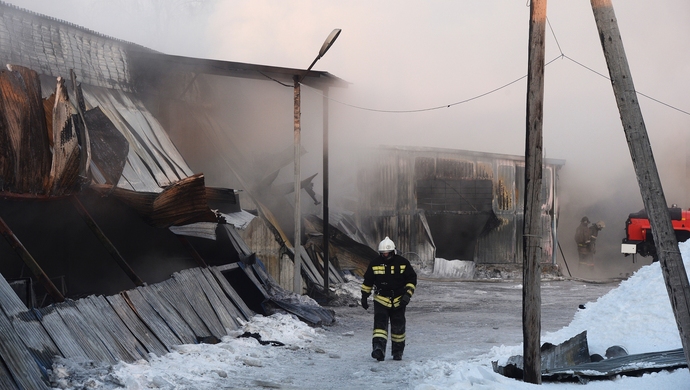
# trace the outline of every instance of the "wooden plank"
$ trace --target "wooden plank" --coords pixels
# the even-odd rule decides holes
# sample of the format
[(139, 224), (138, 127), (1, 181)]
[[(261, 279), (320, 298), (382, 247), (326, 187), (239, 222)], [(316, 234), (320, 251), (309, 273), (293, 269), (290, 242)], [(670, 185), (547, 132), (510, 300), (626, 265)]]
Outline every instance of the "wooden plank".
[(92, 326), (88, 320), (78, 309), (73, 300), (66, 300), (65, 302), (55, 305), (56, 310), (68, 328), (73, 334), (75, 339), (85, 351), (89, 358), (95, 361), (102, 362), (117, 363), (115, 358), (104, 344), (102, 335)]
[(165, 281), (151, 286), (153, 288), (177, 311), (194, 332), (196, 338), (212, 336), (212, 334), (205, 323), (196, 312), (185, 296), (185, 292), (181, 289), (177, 280), (173, 279), (169, 279)]
[(130, 331), (139, 341), (144, 347), (148, 353), (152, 353), (158, 356), (164, 355), (169, 351), (158, 338), (154, 329), (159, 327), (163, 328), (177, 340), (174, 344), (179, 344), (180, 342), (169, 329), (162, 320), (156, 314), (148, 303), (138, 294), (145, 307), (148, 307), (148, 311), (153, 313), (156, 319), (155, 323), (160, 325), (149, 326), (143, 321), (144, 316), (141, 317), (137, 315), (140, 311), (135, 312), (122, 294), (115, 294), (106, 298), (114, 310)]
[(40, 320), (43, 326), (60, 351), (63, 357), (81, 360), (90, 358), (88, 354), (77, 340), (60, 315), (54, 305), (39, 309), (40, 316)]
[(181, 272), (175, 273), (172, 277), (178, 281), (179, 287), (185, 297), (189, 302), (198, 315), (205, 323), (213, 336), (220, 338), (228, 334), (224, 328), (201, 287), (198, 282), (191, 274), (188, 269)]
[[(225, 276), (221, 273), (221, 267), (211, 267), (210, 270), (215, 277), (221, 287), (235, 306), (239, 309), (239, 311), (242, 315), (244, 320), (248, 320), (254, 316), (255, 314), (246, 304), (234, 289), (229, 282)], [(238, 266), (231, 268), (240, 268)]]
[(92, 321), (105, 337), (104, 341), (113, 355), (119, 360), (130, 362), (147, 358), (147, 352), (144, 347), (129, 330), (104, 296), (90, 296), (76, 302), (80, 311)]
[(19, 388), (30, 389), (49, 389), (46, 383), (39, 366), (34, 360), (27, 350), (21, 339), (14, 330), (8, 318), (4, 315), (0, 313), (0, 357), (5, 364), (12, 377), (17, 384)]
[[(156, 289), (149, 286), (128, 291), (127, 296), (138, 314), (142, 319), (154, 332), (162, 343), (170, 350), (171, 346), (186, 343), (196, 343), (196, 336), (194, 331), (175, 308), (163, 297), (159, 293)], [(162, 318), (162, 324), (158, 317)]]
[[(208, 268), (199, 268), (200, 275), (198, 277), (203, 287), (206, 282), (211, 289), (213, 294), (208, 300), (211, 301), (212, 305), (221, 321), (226, 328), (232, 330), (238, 329), (241, 325), (238, 319), (240, 316), (239, 311), (227, 297), (211, 272)], [(217, 303), (213, 301), (217, 299)], [(207, 295), (211, 295), (208, 292)]]

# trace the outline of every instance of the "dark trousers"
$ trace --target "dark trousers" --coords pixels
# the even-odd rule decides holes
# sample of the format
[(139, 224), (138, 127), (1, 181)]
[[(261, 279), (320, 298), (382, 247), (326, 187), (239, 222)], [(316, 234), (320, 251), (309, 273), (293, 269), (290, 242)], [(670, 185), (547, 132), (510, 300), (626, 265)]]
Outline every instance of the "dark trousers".
[(391, 352), (394, 355), (398, 353), (402, 355), (405, 345), (405, 330), (406, 322), (404, 306), (396, 308), (388, 308), (374, 300), (374, 329), (372, 341), (373, 350), (380, 349), (385, 353), (388, 336), (388, 328), (390, 320)]

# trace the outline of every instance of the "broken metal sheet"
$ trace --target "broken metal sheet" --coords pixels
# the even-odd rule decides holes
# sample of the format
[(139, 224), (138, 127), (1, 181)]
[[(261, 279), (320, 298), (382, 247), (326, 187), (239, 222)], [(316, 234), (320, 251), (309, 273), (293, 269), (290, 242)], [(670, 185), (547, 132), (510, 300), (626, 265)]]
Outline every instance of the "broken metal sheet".
[(638, 376), (644, 373), (657, 372), (661, 370), (670, 370), (687, 367), (688, 365), (682, 348), (673, 350), (638, 354), (611, 358), (595, 362), (586, 363), (552, 370), (543, 370), (542, 375), (543, 380), (560, 381), (571, 381), (575, 379), (585, 382), (592, 379), (606, 379), (614, 377), (618, 375), (629, 375)]
[(308, 296), (296, 294), (281, 287), (269, 276), (259, 259), (255, 264), (247, 267), (246, 272), (253, 271), (265, 286), (270, 296), (262, 305), (269, 314), (274, 312), (279, 308), (295, 315), (304, 321), (314, 326), (331, 325), (335, 322), (335, 315), (334, 311), (322, 308), (318, 303)]
[(90, 359), (89, 355), (82, 346), (80, 342), (75, 339), (75, 335), (70, 330), (54, 306), (50, 306), (39, 309), (41, 323), (57, 346), (64, 358), (74, 358), (79, 360)]
[(219, 320), (226, 330), (226, 334), (230, 331), (240, 328), (240, 323), (236, 320), (237, 316), (236, 311), (231, 303), (227, 298), (218, 285), (214, 277), (210, 274), (208, 270), (203, 268), (196, 268), (183, 271), (193, 277), (199, 284), (203, 290), (212, 308), (215, 312)]
[(577, 335), (567, 340), (560, 344), (556, 345), (549, 343), (544, 343), (541, 347), (541, 365), (542, 371), (575, 365), (590, 362), (591, 359), (588, 347), (587, 336), (587, 331), (583, 331)]
[(56, 97), (56, 101), (53, 110), (53, 148), (52, 163), (49, 177), (47, 185), (47, 192), (52, 195), (63, 195), (71, 193), (75, 188), (79, 176), (80, 166), (80, 147), (78, 142), (77, 131), (78, 122), (76, 113), (72, 104), (69, 100), (68, 94), (62, 78), (58, 78), (57, 82)]
[(179, 235), (197, 237), (216, 241), (216, 231), (218, 224), (214, 222), (199, 222), (196, 223), (178, 226), (170, 226), (169, 230), (175, 234)]
[(216, 313), (202, 287), (197, 279), (195, 273), (191, 270), (184, 270), (173, 274), (173, 279), (177, 281), (179, 286), (179, 290), (189, 302), (194, 310), (215, 337), (220, 338), (227, 335), (225, 327), (221, 322)]
[(108, 362), (113, 364), (117, 362), (115, 358), (104, 344), (103, 338), (96, 329), (93, 328), (88, 320), (78, 309), (74, 301), (70, 300), (54, 305), (55, 309), (63, 320), (67, 328), (74, 335), (74, 339), (83, 349), (90, 359), (97, 361)]
[(60, 351), (43, 326), (37, 316), (39, 313), (35, 310), (32, 310), (23, 312), (11, 317), (10, 320), (16, 332), (21, 338), (32, 357), (45, 369), (51, 369), (53, 358), (61, 355)]
[(111, 194), (138, 212), (147, 223), (155, 227), (168, 227), (174, 225), (182, 225), (197, 222), (217, 222), (217, 217), (206, 204), (204, 178), (203, 174), (197, 174), (181, 180), (166, 188), (161, 193), (133, 191), (113, 186), (92, 184), (91, 188), (104, 195)]
[(161, 192), (162, 190), (152, 178), (150, 179), (147, 178), (146, 168), (137, 155), (130, 153), (128, 160), (123, 169), (122, 175), (116, 187), (134, 191), (151, 192)]
[[(46, 384), (47, 379), (41, 371), (39, 367), (27, 350), (21, 339), (16, 333), (7, 317), (0, 313), (0, 346), (0, 365), (4, 364), (17, 384), (15, 388), (30, 389), (50, 389)], [(4, 382), (0, 379), (0, 383)]]
[(24, 303), (18, 296), (6, 280), (2, 274), (0, 274), (0, 308), (8, 317), (13, 316), (19, 313), (24, 312), (28, 309)]
[(207, 200), (211, 208), (216, 209), (221, 213), (233, 214), (232, 213), (242, 212), (239, 203), (239, 197), (236, 190), (226, 188), (206, 187), (206, 194)]
[(164, 298), (160, 296), (156, 289), (149, 286), (144, 286), (124, 293), (128, 301), (134, 309), (137, 314), (155, 334), (169, 351), (173, 345), (196, 343), (196, 337), (194, 332), (190, 326), (181, 316), (172, 304)]
[(238, 229), (245, 229), (249, 224), (256, 216), (246, 211), (242, 210), (240, 212), (228, 213), (220, 213), (225, 219), (227, 223), (232, 225)]
[(98, 332), (106, 347), (115, 358), (115, 359), (127, 362), (131, 362), (146, 358), (147, 354), (142, 344), (135, 338), (104, 297), (91, 296), (75, 301), (77, 307), (91, 325), (93, 330)]
[(200, 271), (205, 277), (218, 298), (220, 303), (227, 312), (232, 321), (233, 329), (238, 329), (241, 325), (240, 319), (242, 316), (239, 309), (231, 299), (227, 295), (212, 271), (208, 268), (201, 268)]
[(98, 183), (117, 185), (122, 174), (129, 150), (129, 145), (126, 139), (118, 130), (99, 107), (84, 112), (84, 120), (89, 131), (91, 151), (92, 151), (92, 163), (98, 167), (98, 171), (104, 180)]
[(207, 326), (194, 309), (185, 296), (188, 292), (181, 289), (179, 281), (175, 279), (169, 279), (165, 281), (151, 286), (159, 295), (170, 303), (180, 315), (193, 331), (196, 338), (213, 336)]
[[(323, 253), (319, 251), (320, 247), (318, 247), (308, 242), (303, 248), (306, 250), (309, 256), (317, 265), (318, 270), (322, 275), (324, 267)], [(329, 275), (329, 283), (334, 284), (339, 284), (344, 283), (344, 280), (340, 270), (336, 268), (334, 263), (336, 259), (329, 257), (328, 265), (329, 269), (328, 277)], [(313, 238), (319, 238), (318, 236)]]
[[(347, 270), (362, 276), (370, 261), (379, 255), (374, 249), (353, 239), (350, 234), (343, 233), (340, 229), (329, 224), (329, 259), (337, 258), (338, 265), (341, 270)], [(324, 220), (314, 215), (305, 216), (305, 230), (310, 237), (307, 245), (314, 246), (316, 251), (323, 253), (323, 232), (322, 228)], [(315, 238), (314, 233), (320, 234)]]
[[(152, 353), (158, 356), (162, 356), (169, 351), (161, 342), (152, 331), (153, 326), (147, 326), (147, 323), (142, 322), (142, 319), (135, 313), (121, 294), (105, 297), (119, 317), (125, 324), (127, 328), (145, 348), (148, 353)], [(176, 344), (180, 343), (178, 338)], [(170, 332), (166, 325), (167, 332)], [(151, 311), (150, 305), (147, 305)]]
[(136, 172), (140, 180), (134, 180), (130, 177), (127, 181), (137, 181), (146, 182), (148, 187), (156, 186), (163, 187), (193, 174), (192, 170), (188, 166), (161, 126), (138, 99), (127, 93), (119, 91), (84, 85), (82, 87), (86, 101), (92, 107), (100, 107), (127, 140), (130, 146), (130, 152), (127, 163), (134, 168), (129, 173)]
[(6, 368), (4, 364), (0, 364), (0, 388), (10, 390), (21, 390), (18, 384), (13, 380), (10, 372)]

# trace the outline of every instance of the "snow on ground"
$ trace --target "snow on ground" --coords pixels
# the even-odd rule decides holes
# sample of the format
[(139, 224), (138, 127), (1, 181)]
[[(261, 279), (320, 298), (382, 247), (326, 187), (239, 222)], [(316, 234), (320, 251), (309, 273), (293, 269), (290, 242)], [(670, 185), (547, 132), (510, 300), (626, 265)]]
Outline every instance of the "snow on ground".
[[(353, 344), (354, 331), (332, 336), (327, 329), (313, 328), (286, 314), (276, 314), (268, 317), (256, 316), (241, 329), (223, 338), (220, 344), (181, 345), (169, 354), (129, 364), (122, 362), (114, 366), (97, 366), (89, 362), (63, 361), (55, 365), (52, 375), (56, 389), (170, 389), (263, 388), (320, 388), (343, 389), (358, 387), (382, 389), (403, 388), (419, 390), (457, 389), (537, 389), (537, 386), (504, 377), (493, 372), (490, 361), (505, 362), (509, 356), (522, 354), (522, 345), (498, 345), (469, 359), (458, 361), (442, 358), (396, 362), (387, 366), (369, 362), (354, 362), (351, 358), (342, 359), (331, 347)], [(659, 265), (655, 263), (641, 269), (617, 287), (576, 313), (570, 325), (542, 336), (542, 342), (560, 343), (587, 329), (590, 352), (604, 355), (607, 348), (613, 345), (622, 345), (632, 354), (673, 349), (682, 347)], [(543, 383), (540, 388), (558, 389), (686, 389), (690, 387), (690, 374), (687, 368), (671, 371), (663, 371), (636, 377), (618, 377), (612, 380), (592, 381), (585, 385), (572, 383)], [(263, 340), (276, 340), (286, 345), (280, 347), (261, 345), (255, 338), (238, 338), (245, 332), (260, 333)], [(348, 283), (338, 287), (338, 293), (359, 296), (358, 281), (351, 278)], [(356, 368), (348, 379), (338, 375), (343, 366), (361, 364), (363, 369)], [(686, 269), (690, 266), (690, 243), (680, 243)], [(308, 385), (306, 379), (315, 375), (325, 376), (321, 386)]]

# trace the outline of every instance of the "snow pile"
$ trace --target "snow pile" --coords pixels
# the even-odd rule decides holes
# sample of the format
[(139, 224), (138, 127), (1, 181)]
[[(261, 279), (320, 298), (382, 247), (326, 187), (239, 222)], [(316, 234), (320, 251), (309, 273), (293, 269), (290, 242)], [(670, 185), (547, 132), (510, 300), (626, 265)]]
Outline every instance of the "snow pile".
[[(178, 346), (165, 356), (151, 356), (150, 361), (97, 366), (90, 362), (62, 361), (54, 366), (53, 381), (59, 389), (170, 389), (263, 388), (317, 388), (308, 384), (314, 374), (309, 370), (296, 372), (295, 364), (312, 365), (316, 371), (325, 360), (317, 360), (314, 356), (325, 356), (329, 359), (336, 359), (325, 368), (328, 375), (335, 375), (348, 365), (369, 364), (343, 359), (336, 353), (327, 353), (326, 349), (332, 348), (326, 335), (327, 330), (310, 327), (291, 315), (277, 314), (267, 317), (255, 316), (238, 331), (222, 339), (219, 344), (199, 344)], [(681, 344), (659, 263), (642, 268), (617, 288), (578, 311), (569, 326), (543, 336), (541, 341), (558, 344), (586, 329), (591, 352), (604, 355), (606, 348), (615, 345), (624, 346), (631, 354), (680, 348)], [(348, 379), (368, 383), (376, 383), (379, 389), (405, 388), (419, 390), (464, 389), (489, 389), (496, 390), (548, 388), (581, 390), (583, 385), (575, 383), (545, 383), (539, 386), (507, 378), (493, 372), (491, 362), (504, 363), (510, 356), (522, 354), (522, 346), (494, 346), (487, 354), (465, 361), (433, 360), (401, 362), (404, 365), (379, 365), (358, 370), (353, 377), (317, 384), (324, 389), (349, 389)], [(666, 371), (635, 377), (618, 377), (611, 380), (588, 382), (587, 390), (624, 388), (630, 390), (658, 388), (669, 389), (686, 389), (690, 380), (687, 368), (670, 372)], [(262, 340), (284, 342), (284, 347), (261, 345), (256, 338), (237, 337), (245, 332), (259, 333)], [(344, 293), (358, 294), (359, 281), (353, 277), (342, 288)], [(687, 270), (690, 265), (690, 243), (682, 243), (680, 247)], [(383, 374), (389, 381), (390, 387), (380, 386)], [(339, 337), (347, 345), (351, 333)]]

